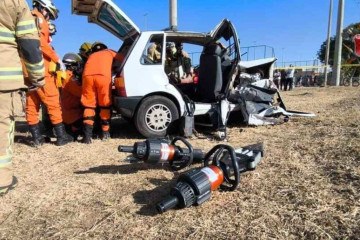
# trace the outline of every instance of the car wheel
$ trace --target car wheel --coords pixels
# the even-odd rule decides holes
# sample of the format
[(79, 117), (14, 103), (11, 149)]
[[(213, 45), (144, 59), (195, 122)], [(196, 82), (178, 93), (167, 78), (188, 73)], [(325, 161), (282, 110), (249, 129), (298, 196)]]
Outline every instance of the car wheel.
[(148, 137), (164, 137), (168, 132), (169, 126), (175, 122), (179, 117), (178, 111), (176, 106), (173, 101), (165, 97), (161, 96), (151, 96), (146, 98), (141, 102), (140, 106), (137, 111), (135, 118), (135, 125), (137, 129), (143, 136)]

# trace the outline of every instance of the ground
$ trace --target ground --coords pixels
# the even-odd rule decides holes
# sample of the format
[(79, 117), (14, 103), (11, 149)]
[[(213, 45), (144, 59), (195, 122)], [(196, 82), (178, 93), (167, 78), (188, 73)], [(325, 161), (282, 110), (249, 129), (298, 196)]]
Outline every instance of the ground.
[[(157, 216), (154, 205), (166, 196), (179, 173), (172, 172), (165, 166), (152, 166), (139, 163), (132, 165), (125, 161), (126, 154), (117, 152), (118, 144), (129, 145), (142, 139), (130, 124), (114, 124), (118, 133), (116, 137), (107, 142), (96, 140), (90, 145), (74, 143), (61, 147), (49, 144), (37, 149), (24, 145), (29, 135), (18, 126), (15, 148), (14, 166), (19, 183), (16, 189), (0, 199), (0, 239), (225, 239), (360, 239), (360, 88), (300, 88), (282, 94), (289, 109), (314, 112), (317, 116), (313, 118), (291, 118), (289, 122), (276, 126), (247, 127), (230, 126), (228, 144), (238, 147), (263, 141), (265, 148), (265, 156), (255, 171), (242, 174), (240, 187), (234, 192), (213, 192), (211, 200), (199, 206), (180, 210), (172, 210)], [(207, 150), (220, 142), (196, 138), (189, 140), (195, 147)]]

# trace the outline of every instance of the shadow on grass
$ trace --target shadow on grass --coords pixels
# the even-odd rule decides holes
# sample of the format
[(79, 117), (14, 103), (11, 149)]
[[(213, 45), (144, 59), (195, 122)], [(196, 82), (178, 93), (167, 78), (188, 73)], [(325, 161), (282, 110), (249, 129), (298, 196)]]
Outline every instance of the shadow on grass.
[(104, 165), (93, 167), (90, 168), (86, 170), (76, 171), (73, 173), (78, 174), (89, 174), (93, 173), (104, 174), (134, 174), (141, 171), (148, 171), (149, 169), (162, 170), (169, 170), (170, 172), (170, 167), (167, 165), (159, 165), (161, 164), (152, 165), (140, 162), (138, 163), (129, 164), (123, 165)]
[(133, 194), (134, 199), (135, 203), (141, 205), (141, 208), (136, 212), (140, 215), (147, 216), (154, 216), (158, 214), (157, 210), (156, 209), (156, 204), (158, 203), (168, 196), (172, 187), (175, 186), (177, 176), (172, 179), (173, 180), (155, 179), (150, 179), (149, 181), (156, 186), (155, 188), (151, 190), (147, 190), (139, 191)]
[(114, 118), (116, 119), (112, 119), (111, 126), (111, 137), (114, 138), (122, 138), (140, 139), (144, 139), (144, 137), (138, 132), (133, 123), (132, 123), (120, 118)]

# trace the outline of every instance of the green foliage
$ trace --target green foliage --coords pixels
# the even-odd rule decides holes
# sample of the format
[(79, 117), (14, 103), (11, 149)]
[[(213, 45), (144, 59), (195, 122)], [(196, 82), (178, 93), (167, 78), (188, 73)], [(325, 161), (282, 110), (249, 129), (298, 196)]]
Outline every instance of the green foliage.
[[(359, 63), (360, 61), (359, 57), (356, 57), (353, 51), (354, 51), (354, 47), (353, 38), (356, 34), (360, 34), (360, 22), (354, 24), (352, 24), (347, 27), (343, 30), (343, 34), (342, 57), (342, 63)], [(329, 60), (329, 63), (332, 67), (333, 63), (333, 59), (335, 48), (335, 36), (334, 36), (330, 38)], [(325, 62), (326, 44), (326, 40), (325, 40), (320, 47), (319, 51), (317, 53), (318, 59), (323, 63)]]

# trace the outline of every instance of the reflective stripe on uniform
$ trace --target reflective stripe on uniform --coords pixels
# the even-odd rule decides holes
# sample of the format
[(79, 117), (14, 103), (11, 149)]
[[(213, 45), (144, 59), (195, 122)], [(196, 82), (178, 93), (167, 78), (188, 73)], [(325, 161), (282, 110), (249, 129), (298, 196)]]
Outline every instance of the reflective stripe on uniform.
[(15, 126), (15, 122), (13, 119), (10, 124), (9, 132), (8, 137), (8, 144), (9, 144), (7, 149), (6, 151), (8, 155), (8, 156), (12, 157), (13, 153), (13, 148), (12, 148), (14, 144), (14, 140)]
[(22, 21), (17, 24), (16, 29), (16, 36), (18, 36), (24, 34), (36, 32), (38, 31), (36, 26), (34, 20), (28, 20), (26, 21)]
[(14, 67), (10, 68), (0, 68), (0, 80), (8, 80), (19, 79), (23, 79), (23, 72), (21, 67)]
[(12, 157), (7, 155), (3, 156), (0, 156), (0, 167), (1, 169), (2, 165), (6, 165), (12, 162)]
[(26, 66), (27, 71), (30, 72), (37, 73), (41, 73), (45, 71), (44, 63), (43, 59), (41, 62), (33, 64), (29, 63), (24, 61), (24, 63)]
[(12, 146), (14, 142), (14, 141), (15, 121), (11, 121), (9, 128), (9, 132), (7, 138), (7, 142), (6, 155), (4, 155), (0, 156), (0, 168), (4, 166), (6, 166), (12, 162), (12, 157), (13, 153)]
[(10, 31), (9, 29), (0, 27), (0, 42), (15, 42), (15, 33), (14, 31)]

